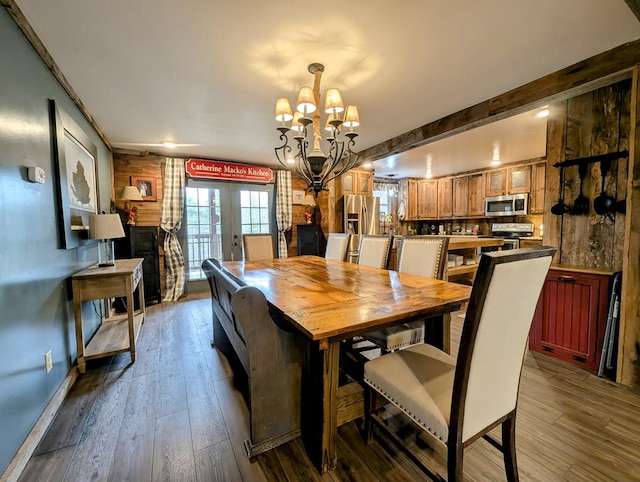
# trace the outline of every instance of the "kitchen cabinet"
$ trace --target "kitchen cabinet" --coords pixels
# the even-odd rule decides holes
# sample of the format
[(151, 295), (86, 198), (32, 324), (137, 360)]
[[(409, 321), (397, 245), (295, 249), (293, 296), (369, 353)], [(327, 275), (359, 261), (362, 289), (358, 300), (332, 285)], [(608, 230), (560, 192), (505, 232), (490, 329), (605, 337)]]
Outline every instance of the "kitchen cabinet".
[(371, 196), (373, 193), (373, 172), (369, 171), (359, 170), (352, 169), (341, 176), (342, 180), (342, 194), (347, 195), (354, 194)]
[(552, 266), (546, 278), (534, 317), (529, 339), (529, 349), (540, 352), (569, 362), (593, 371), (597, 370), (602, 347), (607, 316), (609, 288), (611, 277), (614, 273), (601, 270), (589, 270)]
[(506, 179), (507, 173), (507, 168), (503, 169), (500, 169), (488, 171), (486, 174), (486, 187), (485, 192), (487, 197), (504, 195), (506, 192), (507, 183)]
[(507, 168), (507, 194), (516, 194), (529, 193), (531, 188), (531, 166), (528, 165), (512, 167)]
[(468, 216), (484, 216), (485, 212), (484, 200), (485, 196), (485, 178), (484, 174), (478, 174), (474, 175), (468, 176)]
[(530, 214), (540, 214), (544, 213), (545, 187), (546, 163), (538, 163), (531, 166), (531, 192), (529, 210)]
[(520, 238), (519, 248), (532, 247), (541, 247), (542, 245), (542, 239), (540, 238), (533, 239), (527, 238)]
[(438, 219), (453, 218), (453, 181), (452, 177), (447, 179), (439, 179), (437, 182), (437, 215)]
[(453, 216), (458, 217), (464, 217), (468, 215), (469, 209), (469, 178), (468, 176), (453, 178)]
[(523, 166), (518, 166), (493, 170), (486, 172), (486, 197), (510, 194), (529, 193), (531, 186), (531, 165), (525, 165)]
[(438, 204), (437, 181), (431, 180), (408, 179), (407, 184), (407, 193), (408, 203), (406, 220), (415, 220), (436, 219), (438, 215)]

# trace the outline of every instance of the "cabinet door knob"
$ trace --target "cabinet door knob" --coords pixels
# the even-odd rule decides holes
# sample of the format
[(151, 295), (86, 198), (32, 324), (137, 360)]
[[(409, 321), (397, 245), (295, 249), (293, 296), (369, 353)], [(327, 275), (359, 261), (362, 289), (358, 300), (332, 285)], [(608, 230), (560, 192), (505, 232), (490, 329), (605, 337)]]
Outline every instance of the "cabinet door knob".
[(558, 281), (568, 283), (575, 283), (576, 281), (577, 280), (573, 277), (569, 276), (560, 276), (558, 279)]

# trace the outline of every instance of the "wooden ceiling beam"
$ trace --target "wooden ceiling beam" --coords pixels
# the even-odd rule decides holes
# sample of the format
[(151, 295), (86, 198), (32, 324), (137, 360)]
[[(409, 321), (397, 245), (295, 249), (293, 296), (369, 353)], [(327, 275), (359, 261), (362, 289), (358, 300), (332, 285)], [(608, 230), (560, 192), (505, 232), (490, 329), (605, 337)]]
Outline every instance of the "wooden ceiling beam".
[(629, 8), (631, 10), (638, 20), (640, 20), (640, 0), (625, 0), (625, 1)]
[[(632, 76), (632, 69), (640, 63), (640, 40), (636, 40), (597, 55), (467, 108), (370, 147), (359, 152), (359, 163), (370, 162), (448, 137), (499, 120), (527, 111), (544, 104), (566, 99), (603, 86), (611, 84)], [(633, 3), (640, 3), (640, 0), (633, 0)]]

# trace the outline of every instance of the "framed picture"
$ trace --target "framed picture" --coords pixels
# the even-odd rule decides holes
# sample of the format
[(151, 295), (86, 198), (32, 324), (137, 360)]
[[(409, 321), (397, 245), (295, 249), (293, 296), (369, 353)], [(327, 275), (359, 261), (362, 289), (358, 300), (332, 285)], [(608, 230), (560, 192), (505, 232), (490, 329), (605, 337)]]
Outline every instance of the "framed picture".
[(292, 203), (300, 205), (303, 201), (305, 196), (305, 191), (299, 190), (293, 190), (292, 193)]
[(60, 248), (69, 249), (77, 247), (88, 242), (89, 216), (98, 212), (98, 196), (97, 189), (98, 183), (96, 165), (97, 151), (95, 146), (73, 119), (50, 99), (49, 104), (52, 143), (57, 189), (57, 214), (59, 229), (59, 236)]
[(157, 201), (156, 179), (149, 177), (138, 177), (130, 176), (130, 185), (137, 187), (144, 201)]

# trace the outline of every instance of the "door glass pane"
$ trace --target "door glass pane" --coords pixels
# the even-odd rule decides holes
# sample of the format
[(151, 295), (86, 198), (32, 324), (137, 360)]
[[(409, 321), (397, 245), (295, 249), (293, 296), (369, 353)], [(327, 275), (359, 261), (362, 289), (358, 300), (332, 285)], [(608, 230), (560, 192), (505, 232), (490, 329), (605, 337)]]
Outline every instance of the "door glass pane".
[(241, 210), (241, 229), (242, 233), (270, 233), (269, 214), (268, 191), (250, 191), (240, 190)]
[(187, 215), (187, 237), (188, 253), (187, 280), (204, 279), (204, 274), (201, 270), (201, 263), (208, 258), (222, 259), (220, 203), (219, 205), (220, 193), (218, 189), (200, 188), (187, 187), (185, 199)]

